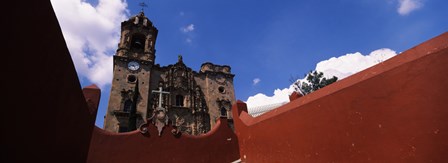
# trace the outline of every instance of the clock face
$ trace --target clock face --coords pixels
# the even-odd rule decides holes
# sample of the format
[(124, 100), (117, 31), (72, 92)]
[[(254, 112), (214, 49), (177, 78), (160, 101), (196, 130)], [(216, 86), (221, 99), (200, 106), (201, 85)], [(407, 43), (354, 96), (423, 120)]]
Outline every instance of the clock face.
[(140, 65), (139, 64), (138, 62), (132, 61), (128, 63), (128, 69), (133, 70), (133, 71), (138, 70)]

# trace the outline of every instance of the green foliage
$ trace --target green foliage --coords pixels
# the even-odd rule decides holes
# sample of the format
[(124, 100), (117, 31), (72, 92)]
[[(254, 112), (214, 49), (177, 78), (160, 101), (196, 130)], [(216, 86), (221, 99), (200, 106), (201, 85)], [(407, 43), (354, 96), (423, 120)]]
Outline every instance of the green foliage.
[(323, 76), (323, 72), (312, 71), (305, 75), (305, 78), (307, 82), (303, 82), (297, 81), (293, 84), (295, 84), (297, 89), (298, 89), (298, 92), (304, 95), (311, 93), (317, 90), (333, 83), (337, 81), (338, 78), (335, 76), (329, 79), (327, 79), (324, 77)]

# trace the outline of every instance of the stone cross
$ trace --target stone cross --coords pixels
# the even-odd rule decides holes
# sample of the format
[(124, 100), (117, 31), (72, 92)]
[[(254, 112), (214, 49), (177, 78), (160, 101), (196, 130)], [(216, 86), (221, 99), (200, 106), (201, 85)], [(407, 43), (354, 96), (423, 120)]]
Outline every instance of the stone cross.
[(157, 108), (158, 110), (162, 109), (164, 110), (162, 107), (162, 100), (163, 102), (162, 97), (162, 95), (165, 94), (170, 94), (170, 92), (166, 92), (162, 90), (162, 86), (161, 88), (160, 86), (158, 91), (153, 90), (152, 93), (158, 93), (159, 95), (159, 99), (158, 108)]
[(157, 107), (155, 112), (153, 113), (155, 117), (153, 120), (153, 122), (157, 128), (158, 130), (159, 136), (161, 136), (162, 131), (164, 127), (164, 126), (168, 124), (168, 119), (167, 117), (165, 108), (162, 107), (162, 101), (163, 103), (162, 96), (164, 94), (171, 94), (168, 92), (166, 92), (162, 90), (162, 86), (161, 88), (160, 86), (158, 91), (154, 90), (153, 89), (152, 93), (158, 93), (159, 95), (159, 102), (158, 107)]

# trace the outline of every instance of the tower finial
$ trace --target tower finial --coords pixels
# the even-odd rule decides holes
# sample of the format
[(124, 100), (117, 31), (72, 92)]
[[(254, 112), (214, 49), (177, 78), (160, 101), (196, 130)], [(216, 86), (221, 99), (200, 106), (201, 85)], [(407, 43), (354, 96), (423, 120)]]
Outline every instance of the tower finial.
[(178, 62), (182, 63), (183, 61), (182, 55), (180, 53), (178, 56)]
[(147, 7), (148, 7), (146, 3), (142, 2), (141, 3), (140, 1), (139, 6), (143, 7), (141, 9), (141, 13), (144, 13), (144, 8)]

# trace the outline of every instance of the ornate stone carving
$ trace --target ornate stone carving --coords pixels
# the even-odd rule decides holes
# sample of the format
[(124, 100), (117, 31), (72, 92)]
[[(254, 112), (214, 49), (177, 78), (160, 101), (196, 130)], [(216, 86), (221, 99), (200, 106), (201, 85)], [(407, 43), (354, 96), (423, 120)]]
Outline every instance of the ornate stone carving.
[(175, 90), (176, 89), (186, 91), (188, 91), (193, 82), (193, 79), (191, 78), (192, 74), (192, 71), (185, 66), (182, 60), (182, 56), (179, 55), (178, 61), (175, 65), (170, 68), (170, 72), (172, 73), (168, 74), (168, 75)]
[(178, 69), (174, 71), (174, 88), (179, 89), (187, 89), (188, 82), (186, 77), (186, 73), (185, 71), (181, 69)]
[(164, 110), (160, 109), (161, 110), (157, 110), (153, 113), (153, 117), (155, 117), (151, 119), (153, 119), (153, 124), (157, 127), (158, 131), (158, 135), (161, 136), (161, 133), (163, 129), (168, 123), (168, 118)]
[(203, 98), (204, 96), (199, 86), (196, 86), (195, 90), (194, 99), (194, 112), (205, 112), (206, 110), (206, 106), (204, 98)]
[(166, 110), (163, 106), (162, 108), (163, 98), (162, 94), (169, 94), (169, 92), (164, 92), (160, 86), (158, 91), (151, 91), (154, 93), (158, 93), (159, 95), (158, 106), (153, 112), (153, 114), (151, 118), (153, 120), (153, 124), (157, 127), (159, 136), (161, 136), (161, 133), (164, 127), (164, 126), (168, 124), (168, 118), (166, 112)]

